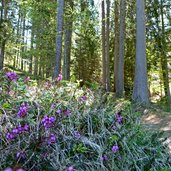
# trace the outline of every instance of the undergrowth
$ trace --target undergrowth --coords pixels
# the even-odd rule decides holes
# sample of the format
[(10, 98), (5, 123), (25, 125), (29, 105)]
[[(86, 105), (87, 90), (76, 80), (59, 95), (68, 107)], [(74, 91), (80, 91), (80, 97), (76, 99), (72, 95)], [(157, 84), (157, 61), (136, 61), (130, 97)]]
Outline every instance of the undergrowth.
[(92, 171), (96, 170), (103, 171), (157, 171), (161, 170), (166, 171), (171, 169), (171, 160), (166, 148), (160, 140), (161, 133), (147, 132), (142, 125), (140, 121), (141, 114), (136, 112), (129, 101), (115, 102), (113, 96), (104, 94), (100, 88), (93, 90), (86, 88), (79, 88), (78, 84), (62, 81), (59, 77), (55, 82), (46, 81), (39, 86), (39, 88), (35, 86), (30, 82), (28, 77), (21, 78), (13, 73), (0, 72), (0, 77), (0, 142), (0, 170), (10, 169), (14, 171), (16, 170), (39, 171), (52, 170), (57, 171)]

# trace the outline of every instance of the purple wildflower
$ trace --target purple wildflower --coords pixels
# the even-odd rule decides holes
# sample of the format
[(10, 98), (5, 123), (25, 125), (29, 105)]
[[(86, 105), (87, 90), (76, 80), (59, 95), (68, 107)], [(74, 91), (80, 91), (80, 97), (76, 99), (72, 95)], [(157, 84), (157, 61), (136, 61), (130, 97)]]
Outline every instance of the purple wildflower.
[(67, 171), (74, 171), (74, 170), (73, 166), (69, 166), (67, 169)]
[(81, 96), (79, 99), (80, 102), (83, 102), (87, 100), (87, 97), (85, 96)]
[(122, 124), (121, 123), (123, 119), (123, 118), (120, 113), (117, 113), (116, 116), (116, 121), (118, 124)]
[(49, 119), (50, 122), (55, 122), (56, 120), (57, 119), (53, 116), (49, 117)]
[(107, 155), (103, 154), (105, 155), (102, 155), (101, 160), (105, 161), (109, 159), (108, 158)]
[(45, 128), (48, 128), (53, 127), (56, 120), (57, 119), (53, 116), (49, 117), (46, 115), (45, 115), (42, 120), (41, 122)]
[(112, 152), (115, 153), (119, 151), (119, 149), (118, 145), (114, 145), (112, 148)]
[(7, 78), (8, 78), (12, 81), (16, 81), (17, 79), (17, 74), (15, 72), (11, 71), (6, 73)]
[(13, 134), (18, 134), (19, 132), (18, 128), (13, 128), (12, 131)]
[(22, 125), (22, 127), (23, 131), (27, 131), (25, 132), (29, 131), (30, 128), (28, 124), (26, 124)]
[(64, 115), (68, 117), (70, 114), (71, 113), (70, 110), (66, 109), (65, 111), (64, 109)]
[(56, 112), (56, 114), (61, 114), (62, 112), (61, 108), (60, 110), (59, 108)]
[(23, 132), (28, 132), (30, 128), (28, 124), (23, 124), (25, 125), (21, 125), (16, 128), (18, 130), (18, 134), (25, 133)]
[(6, 135), (6, 139), (9, 140), (14, 140), (19, 134), (29, 131), (29, 125), (27, 124), (23, 124), (25, 125), (21, 125), (17, 127), (12, 129), (10, 133), (9, 131)]
[(41, 122), (42, 124), (46, 122), (47, 120), (48, 122), (49, 117), (46, 115), (45, 114)]
[(56, 106), (56, 104), (54, 103), (51, 104), (51, 109), (54, 109)]
[(63, 79), (61, 72), (56, 79), (57, 82), (58, 80), (58, 82), (62, 80), (62, 77)]
[(26, 116), (28, 112), (29, 106), (26, 102), (26, 104), (24, 103), (22, 103), (19, 109), (18, 116), (21, 117), (25, 117)]
[(16, 128), (18, 130), (18, 134), (24, 133), (23, 132), (23, 127), (21, 125)]
[(15, 171), (26, 171), (22, 168), (19, 168)]
[(7, 168), (3, 171), (13, 171), (13, 169), (11, 168)]
[(16, 134), (12, 132), (8, 132), (6, 135), (6, 139), (10, 141), (15, 139), (17, 135), (18, 134)]
[(16, 155), (16, 158), (19, 159), (25, 159), (26, 155), (24, 152), (18, 151)]
[(49, 137), (48, 138), (48, 144), (52, 144), (56, 143), (56, 135), (52, 133), (51, 133)]
[(81, 135), (80, 135), (79, 131), (75, 131), (74, 133), (74, 137), (77, 139), (80, 139)]

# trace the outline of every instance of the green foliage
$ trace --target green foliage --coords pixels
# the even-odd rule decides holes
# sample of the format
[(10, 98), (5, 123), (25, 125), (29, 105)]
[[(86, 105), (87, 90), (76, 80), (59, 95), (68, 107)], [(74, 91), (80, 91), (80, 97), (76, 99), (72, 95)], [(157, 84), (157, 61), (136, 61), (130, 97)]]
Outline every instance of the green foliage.
[(80, 2), (77, 4), (77, 8), (75, 9), (76, 13), (75, 15), (76, 17), (74, 23), (75, 32), (74, 36), (73, 53), (73, 67), (74, 75), (76, 75), (76, 79), (81, 79), (84, 81), (99, 81), (100, 71), (99, 64), (100, 66), (100, 59), (99, 50), (98, 50), (100, 45), (99, 38), (98, 25), (99, 25), (97, 12), (95, 8), (95, 6), (91, 6), (88, 1), (86, 2)]

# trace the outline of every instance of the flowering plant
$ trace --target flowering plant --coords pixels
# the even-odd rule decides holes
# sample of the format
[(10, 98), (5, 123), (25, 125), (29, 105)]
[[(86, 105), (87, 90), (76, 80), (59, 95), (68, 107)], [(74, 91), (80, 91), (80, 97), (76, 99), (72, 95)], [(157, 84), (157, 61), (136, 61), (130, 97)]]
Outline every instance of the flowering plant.
[[(43, 170), (62, 171), (71, 171), (78, 170), (82, 171), (97, 170), (151, 170), (149, 169), (161, 170), (164, 168), (171, 168), (171, 159), (164, 146), (153, 132), (147, 132), (139, 122), (140, 118), (136, 114), (131, 106), (130, 102), (125, 102), (124, 106), (122, 106), (120, 110), (116, 109), (113, 100), (109, 98), (104, 105), (100, 91), (93, 92), (89, 89), (81, 90), (73, 83), (68, 83), (68, 85), (52, 86), (48, 88), (41, 86), (38, 91), (34, 92), (34, 98), (25, 91), (20, 91), (11, 85), (11, 89), (15, 92), (15, 96), (9, 96), (5, 94), (4, 87), (2, 87), (4, 95), (0, 101), (0, 162), (0, 170), (5, 171)], [(13, 80), (13, 77), (9, 77), (4, 76), (3, 81), (9, 82), (9, 78)], [(17, 81), (21, 81), (18, 75)]]

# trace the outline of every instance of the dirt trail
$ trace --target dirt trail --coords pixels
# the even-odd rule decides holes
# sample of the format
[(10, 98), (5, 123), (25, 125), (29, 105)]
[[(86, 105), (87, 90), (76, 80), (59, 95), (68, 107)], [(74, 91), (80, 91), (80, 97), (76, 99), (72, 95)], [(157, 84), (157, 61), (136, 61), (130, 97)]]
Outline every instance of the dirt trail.
[(165, 143), (168, 145), (170, 153), (171, 151), (171, 113), (161, 111), (157, 111), (149, 110), (146, 109), (144, 112), (144, 114), (142, 120), (145, 126), (149, 128), (147, 129), (151, 129), (155, 131), (155, 130), (157, 131), (159, 130), (164, 131), (163, 138), (166, 138)]

